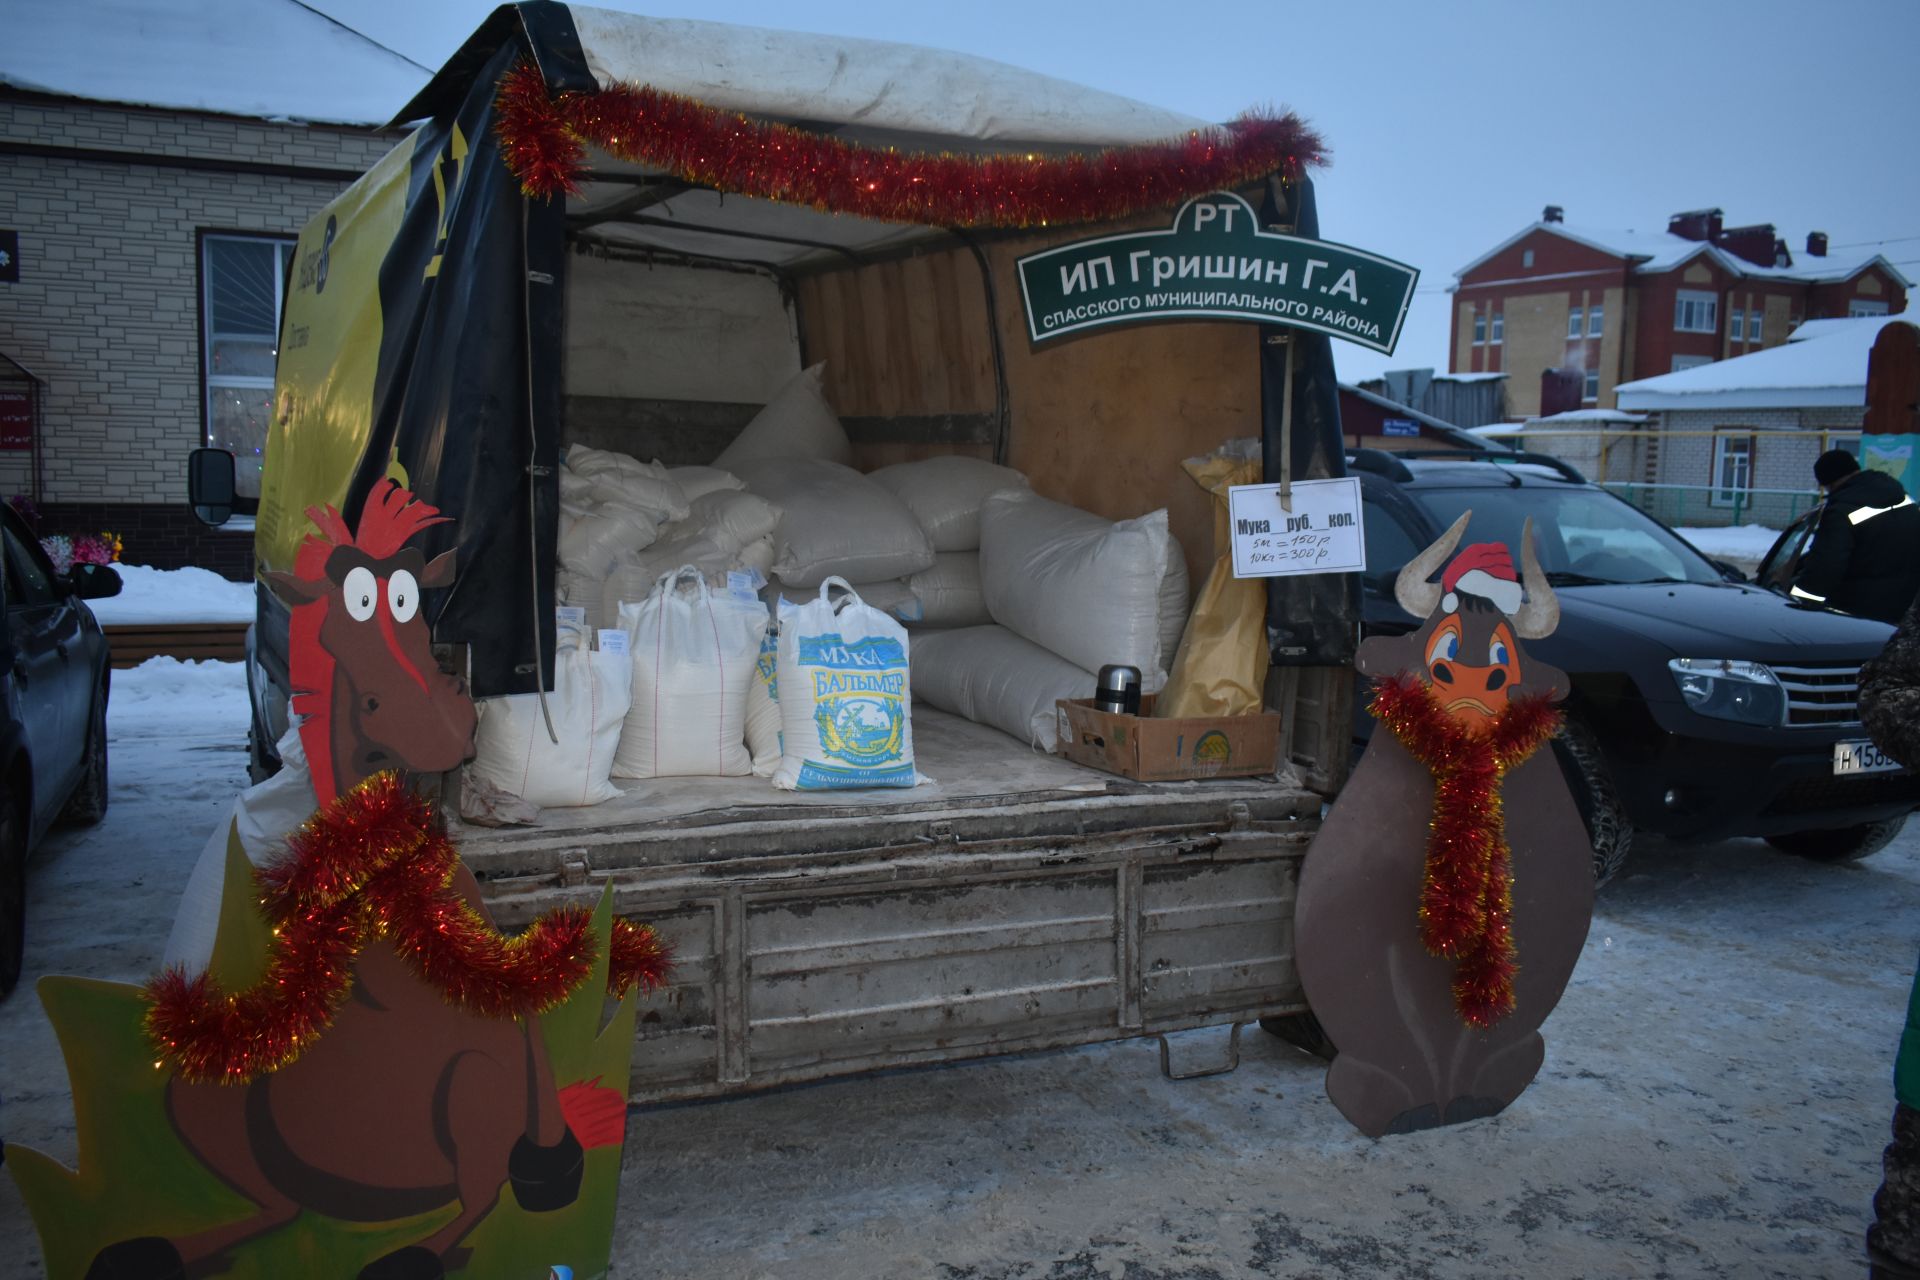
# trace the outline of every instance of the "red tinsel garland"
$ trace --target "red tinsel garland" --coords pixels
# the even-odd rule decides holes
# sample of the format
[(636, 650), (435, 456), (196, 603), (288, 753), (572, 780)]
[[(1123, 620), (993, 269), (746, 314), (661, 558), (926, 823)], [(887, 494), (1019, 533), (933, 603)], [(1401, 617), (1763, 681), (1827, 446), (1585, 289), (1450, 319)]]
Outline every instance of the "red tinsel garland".
[(527, 195), (542, 198), (577, 192), (576, 174), (590, 143), (627, 162), (644, 164), (699, 186), (887, 222), (953, 227), (1026, 227), (1098, 221), (1171, 205), (1209, 191), (1233, 188), (1275, 172), (1295, 179), (1305, 165), (1326, 163), (1321, 139), (1296, 116), (1246, 116), (1222, 128), (1195, 131), (1178, 141), (1061, 156), (928, 154), (871, 148), (707, 107), (693, 99), (643, 86), (616, 85), (596, 93), (565, 93), (551, 98), (537, 68), (524, 62), (503, 78), (496, 103), (496, 125), (505, 161)]
[[(451, 842), (434, 828), (431, 808), (390, 772), (375, 775), (319, 812), (288, 840), (289, 853), (256, 872), (263, 909), (275, 927), (267, 972), (248, 990), (228, 994), (206, 973), (190, 979), (179, 969), (166, 970), (147, 985), (146, 1030), (163, 1055), (188, 1081), (241, 1083), (289, 1064), (327, 1027), (352, 987), (355, 956), (372, 939), (388, 941), (418, 977), (461, 1008), (491, 1018), (523, 1017), (542, 1013), (566, 999), (589, 974), (596, 955), (589, 911), (574, 907), (549, 912), (516, 938), (502, 937), (452, 884), (459, 857)], [(615, 919), (607, 989), (617, 997), (637, 982), (647, 991), (662, 984), (671, 960), (650, 927)]]
[(1369, 709), (1435, 777), (1435, 791), (1419, 920), (1422, 941), (1431, 953), (1457, 961), (1453, 991), (1457, 1012), (1470, 1025), (1486, 1028), (1513, 1011), (1516, 951), (1511, 932), (1511, 853), (1506, 840), (1500, 783), (1504, 774), (1528, 758), (1560, 729), (1561, 716), (1543, 695), (1512, 699), (1494, 720), (1488, 734), (1477, 734), (1445, 711), (1427, 684), (1406, 674), (1377, 685)]

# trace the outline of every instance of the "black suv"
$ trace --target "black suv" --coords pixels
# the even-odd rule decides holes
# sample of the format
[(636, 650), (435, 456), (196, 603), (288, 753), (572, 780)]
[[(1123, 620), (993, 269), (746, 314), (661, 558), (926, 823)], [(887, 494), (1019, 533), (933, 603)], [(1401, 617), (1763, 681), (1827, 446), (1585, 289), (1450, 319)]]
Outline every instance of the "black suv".
[(118, 574), (106, 565), (77, 565), (69, 575), (57, 575), (32, 533), (12, 508), (0, 502), (0, 550), (4, 559), (4, 631), (0, 631), (0, 670), (4, 670), (4, 715), (0, 717), (0, 997), (12, 990), (22, 970), (27, 856), (58, 819), (90, 824), (104, 816), (108, 800), (106, 709), (108, 694), (108, 643), (83, 599), (113, 596), (122, 588)]
[[(1738, 570), (1708, 559), (1669, 529), (1552, 457), (1515, 453), (1390, 453), (1358, 449), (1348, 459), (1361, 484), (1365, 519), (1364, 627), (1371, 634), (1405, 633), (1417, 625), (1393, 598), (1399, 568), (1468, 509), (1474, 513), (1465, 540), (1518, 544), (1524, 519), (1533, 517), (1543, 567), (1561, 602), (1561, 622), (1554, 634), (1528, 644), (1529, 651), (1571, 676), (1566, 730), (1555, 745), (1592, 838), (1596, 878), (1603, 883), (1623, 863), (1635, 828), (1686, 841), (1755, 835), (1786, 851), (1832, 862), (1859, 858), (1886, 846), (1920, 802), (1920, 777), (1898, 768), (1868, 744), (1854, 707), (1858, 668), (1883, 648), (1891, 626), (1807, 607), (1746, 582)], [(1358, 709), (1356, 738), (1371, 732), (1372, 719)]]

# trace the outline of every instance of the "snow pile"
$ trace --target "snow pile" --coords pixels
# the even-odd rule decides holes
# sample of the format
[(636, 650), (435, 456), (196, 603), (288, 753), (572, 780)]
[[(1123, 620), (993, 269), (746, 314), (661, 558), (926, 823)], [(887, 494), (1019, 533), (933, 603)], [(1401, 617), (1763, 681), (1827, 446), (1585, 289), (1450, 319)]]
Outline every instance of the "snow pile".
[(252, 583), (233, 582), (202, 568), (163, 570), (141, 565), (118, 563), (112, 566), (123, 581), (120, 595), (87, 602), (101, 625), (203, 622), (251, 622), (255, 616), (255, 589)]

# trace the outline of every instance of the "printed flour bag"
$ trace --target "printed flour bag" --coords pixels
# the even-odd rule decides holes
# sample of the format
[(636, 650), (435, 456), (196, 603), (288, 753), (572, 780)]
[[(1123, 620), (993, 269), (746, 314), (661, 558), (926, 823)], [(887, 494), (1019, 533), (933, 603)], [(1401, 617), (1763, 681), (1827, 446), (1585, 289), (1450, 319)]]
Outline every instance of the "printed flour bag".
[[(914, 771), (907, 635), (900, 622), (861, 601), (842, 578), (828, 577), (815, 599), (799, 605), (782, 604), (777, 651), (777, 688), (783, 735), (781, 762), (771, 781), (777, 788), (793, 790), (911, 787), (924, 780)], [(836, 601), (829, 597), (835, 587), (846, 593)]]
[(660, 577), (645, 600), (620, 604), (620, 628), (628, 634), (633, 671), (631, 708), (624, 721), (611, 774), (619, 778), (648, 778), (666, 776), (741, 776), (753, 771), (745, 740), (748, 690), (768, 622), (766, 608), (756, 599), (713, 593), (701, 569), (688, 565)]
[(778, 702), (777, 666), (777, 627), (770, 626), (759, 651), (747, 697), (746, 738), (755, 776), (769, 777), (777, 770), (781, 759), (782, 722)]

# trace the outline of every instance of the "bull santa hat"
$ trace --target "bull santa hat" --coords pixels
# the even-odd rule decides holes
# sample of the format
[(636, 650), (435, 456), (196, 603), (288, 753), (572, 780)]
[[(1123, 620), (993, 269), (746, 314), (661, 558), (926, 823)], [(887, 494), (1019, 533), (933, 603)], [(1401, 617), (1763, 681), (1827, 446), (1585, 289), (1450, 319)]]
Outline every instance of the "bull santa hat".
[(1519, 610), (1524, 595), (1507, 546), (1497, 543), (1477, 543), (1464, 548), (1448, 566), (1442, 577), (1443, 596), (1440, 602), (1443, 612), (1454, 613), (1459, 607), (1459, 593), (1463, 592), (1488, 601), (1502, 613), (1511, 616)]

